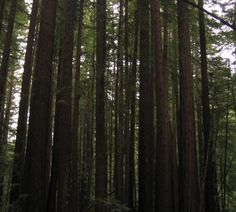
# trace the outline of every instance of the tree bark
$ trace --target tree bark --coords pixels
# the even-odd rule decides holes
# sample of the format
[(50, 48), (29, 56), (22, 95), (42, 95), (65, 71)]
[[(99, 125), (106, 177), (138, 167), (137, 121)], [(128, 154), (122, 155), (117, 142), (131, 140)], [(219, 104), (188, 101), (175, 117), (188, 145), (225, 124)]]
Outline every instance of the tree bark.
[(76, 67), (75, 80), (74, 101), (73, 116), (72, 137), (73, 141), (72, 146), (71, 170), (71, 196), (70, 194), (71, 202), (71, 207), (74, 208), (70, 211), (78, 211), (79, 209), (79, 188), (78, 175), (79, 143), (79, 113), (80, 91), (80, 77), (81, 55), (82, 37), (83, 27), (84, 5), (84, 0), (80, 0), (79, 5), (78, 25), (77, 50)]
[[(5, 163), (8, 161), (6, 160), (7, 154), (8, 137), (9, 127), (10, 127), (9, 124), (11, 113), (10, 115), (11, 110), (13, 90), (14, 74), (14, 70), (12, 69), (10, 73), (9, 80), (8, 78), (7, 85), (6, 96), (6, 100), (5, 102), (6, 108), (3, 125), (3, 133), (2, 137), (3, 145), (1, 151), (1, 155), (0, 168), (1, 172), (0, 179), (0, 210), (4, 211), (5, 210), (4, 208), (7, 204), (7, 200), (6, 202), (7, 197), (4, 191), (8, 185), (5, 181), (6, 181), (7, 177), (7, 166)], [(3, 167), (2, 164), (4, 164)]]
[[(212, 151), (213, 146), (210, 137), (210, 126), (211, 120), (209, 104), (209, 89), (207, 61), (206, 44), (205, 20), (205, 19), (203, 11), (199, 10), (199, 29), (200, 41), (201, 63), (201, 79), (202, 97), (203, 115), (202, 113), (203, 119), (203, 125), (204, 141), (205, 171), (206, 173), (204, 177), (202, 188), (202, 193), (201, 197), (203, 195), (205, 196), (205, 200), (204, 204), (205, 208), (205, 211), (215, 211), (214, 188), (214, 181), (212, 180), (214, 177), (214, 169), (212, 168), (213, 162), (213, 149)], [(203, 8), (203, 0), (198, 0), (198, 5)], [(201, 211), (203, 202), (201, 205), (200, 203), (200, 209)]]
[[(160, 0), (152, 0), (152, 18), (154, 37), (154, 55), (155, 65), (156, 87), (156, 111), (157, 119), (156, 130), (157, 134), (156, 141), (156, 185), (155, 198), (156, 202), (155, 211), (161, 211), (165, 212), (171, 211), (173, 207), (172, 194), (171, 171), (171, 163), (170, 159), (171, 147), (171, 137), (167, 136), (170, 134), (170, 130), (168, 122), (169, 115), (168, 114), (168, 84), (167, 61), (167, 40), (165, 36), (164, 48), (165, 52), (162, 51), (161, 27), (160, 14)], [(167, 36), (167, 26), (165, 26), (164, 35)]]
[(26, 154), (26, 158), (22, 188), (22, 196), (26, 196), (25, 203), (23, 206), (23, 211), (46, 211), (47, 194), (49, 182), (49, 166), (50, 162), (51, 138), (50, 118), (51, 108), (51, 94), (52, 72), (53, 47), (54, 41), (54, 35), (56, 12), (57, 0), (50, 0), (52, 1), (42, 0), (41, 12), (40, 27), (38, 42), (37, 55), (34, 77), (33, 76), (31, 100), (28, 136), (28, 140)]
[(151, 80), (152, 80), (149, 59), (150, 42), (149, 35), (150, 32), (149, 27), (149, 5), (148, 1), (139, 0), (138, 5), (140, 28), (140, 90), (139, 113), (139, 209), (137, 209), (141, 212), (146, 211), (153, 211), (153, 161), (154, 138), (153, 131), (153, 107), (152, 103), (153, 99), (152, 95), (150, 93), (151, 89), (153, 89)]
[(12, 0), (10, 7), (10, 12), (8, 22), (6, 35), (4, 48), (3, 51), (2, 61), (0, 69), (0, 148), (1, 150), (2, 144), (2, 137), (1, 135), (3, 135), (3, 126), (4, 106), (5, 90), (8, 74), (9, 63), (11, 48), (11, 46), (13, 31), (15, 19), (17, 7), (17, 0)]
[(124, 1), (120, 0), (119, 20), (118, 35), (118, 40), (117, 61), (117, 67), (118, 87), (117, 92), (118, 109), (117, 114), (118, 112), (118, 126), (117, 137), (115, 147), (115, 154), (114, 175), (114, 183), (116, 199), (120, 201), (121, 202), (123, 202), (123, 164), (124, 134), (124, 115), (123, 117), (124, 109), (124, 96), (123, 92), (124, 88), (124, 74), (123, 59), (124, 61), (123, 55), (124, 51), (123, 50), (123, 43), (124, 45), (123, 38), (123, 26), (124, 18), (123, 14), (124, 8)]
[(19, 114), (17, 128), (17, 132), (15, 146), (14, 155), (13, 168), (12, 179), (12, 183), (10, 199), (10, 204), (14, 204), (14, 202), (18, 199), (21, 180), (22, 179), (24, 163), (25, 151), (26, 141), (27, 123), (29, 103), (30, 88), (32, 71), (33, 59), (33, 50), (36, 27), (37, 18), (39, 2), (38, 0), (34, 0), (33, 2), (29, 29), (27, 43), (26, 51), (24, 68), (22, 84), (21, 91), (21, 95), (19, 109)]
[(133, 212), (135, 207), (134, 203), (135, 183), (135, 166), (134, 153), (135, 135), (136, 107), (136, 89), (137, 61), (138, 41), (139, 23), (137, 11), (136, 10), (135, 17), (134, 44), (133, 49), (132, 66), (130, 76), (130, 107), (130, 127), (129, 140), (129, 144), (127, 158), (126, 164), (127, 162), (128, 170), (126, 180), (126, 204)]
[[(96, 53), (96, 72), (97, 70), (96, 77), (96, 120), (96, 159), (95, 188), (95, 196), (97, 200), (105, 199), (107, 194), (107, 144), (105, 136), (105, 84), (106, 50), (106, 0), (97, 0), (97, 25), (96, 46), (97, 44)], [(97, 212), (105, 212), (107, 208), (103, 205), (98, 203), (95, 210)]]
[(180, 81), (180, 137), (179, 154), (180, 188), (180, 211), (195, 212), (199, 210), (199, 196), (198, 175), (196, 153), (196, 149), (194, 127), (193, 97), (193, 71), (191, 59), (190, 40), (189, 26), (188, 17), (188, 8), (186, 3), (182, 0), (178, 0), (177, 4), (178, 20), (179, 46), (179, 59)]
[(226, 193), (228, 189), (227, 188), (227, 170), (228, 150), (228, 146), (229, 128), (229, 103), (230, 85), (230, 81), (229, 83), (230, 77), (230, 70), (229, 72), (227, 82), (227, 97), (226, 104), (225, 127), (225, 135), (224, 152), (224, 159), (223, 166), (222, 171), (223, 169), (222, 190), (222, 194), (223, 192), (222, 199), (222, 211), (226, 211), (227, 210), (227, 206)]

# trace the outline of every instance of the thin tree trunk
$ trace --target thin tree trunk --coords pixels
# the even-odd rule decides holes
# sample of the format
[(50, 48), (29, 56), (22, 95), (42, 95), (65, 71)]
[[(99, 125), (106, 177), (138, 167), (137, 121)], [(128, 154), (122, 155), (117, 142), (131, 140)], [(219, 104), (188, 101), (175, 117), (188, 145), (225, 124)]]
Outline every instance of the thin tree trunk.
[(227, 85), (227, 92), (226, 109), (226, 113), (225, 130), (225, 136), (224, 153), (223, 171), (223, 183), (222, 181), (223, 186), (222, 186), (223, 188), (222, 193), (223, 191), (222, 206), (222, 211), (226, 211), (227, 209), (226, 195), (227, 189), (227, 164), (228, 150), (228, 146), (229, 122), (229, 101), (230, 83), (229, 84), (230, 76), (230, 71), (229, 73)]
[(173, 201), (174, 205), (173, 208), (174, 211), (178, 211), (179, 207), (179, 196), (178, 192), (179, 188), (178, 182), (179, 184), (178, 171), (178, 164), (177, 149), (176, 149), (179, 138), (179, 110), (179, 103), (178, 82), (178, 73), (177, 68), (178, 64), (177, 60), (178, 56), (177, 51), (178, 51), (177, 46), (177, 40), (176, 42), (177, 37), (176, 33), (176, 29), (174, 29), (173, 32), (174, 52), (173, 56), (174, 58), (174, 62), (175, 66), (171, 75), (172, 87), (172, 151), (171, 155), (172, 159), (172, 166), (173, 174), (172, 178), (173, 186)]
[(4, 14), (5, 0), (0, 0), (0, 34), (1, 36), (2, 28), (3, 16)]
[[(204, 14), (203, 12), (199, 10), (199, 30), (200, 40), (201, 62), (201, 83), (202, 91), (203, 121), (204, 143), (205, 166), (205, 170), (206, 174), (204, 177), (201, 193), (201, 197), (205, 195), (205, 199), (204, 204), (201, 200), (200, 205), (200, 212), (205, 205), (205, 211), (214, 211), (215, 209), (214, 192), (214, 181), (212, 180), (214, 175), (214, 172), (212, 168), (212, 154), (213, 154), (211, 141), (210, 136), (210, 125), (211, 121), (209, 103), (209, 91), (207, 67), (206, 43), (205, 20)], [(198, 5), (203, 8), (203, 0), (198, 0)]]
[(123, 25), (124, 19), (123, 15), (124, 7), (124, 1), (120, 0), (119, 18), (118, 37), (117, 63), (117, 68), (118, 86), (117, 90), (118, 94), (117, 93), (118, 109), (117, 111), (118, 115), (118, 122), (117, 137), (115, 147), (115, 154), (114, 175), (114, 181), (115, 193), (116, 199), (120, 201), (121, 202), (123, 202), (123, 157), (124, 135), (124, 115), (123, 117), (124, 109), (124, 93), (123, 95), (124, 84), (123, 57)]
[(33, 59), (33, 50), (36, 27), (37, 18), (39, 2), (38, 0), (34, 0), (33, 2), (29, 28), (27, 44), (26, 51), (24, 68), (22, 84), (21, 91), (21, 95), (19, 109), (19, 114), (17, 128), (17, 132), (15, 145), (14, 156), (13, 166), (12, 183), (10, 198), (10, 205), (17, 201), (19, 195), (20, 185), (23, 173), (24, 162), (25, 152), (26, 141), (27, 123), (29, 103), (30, 88), (32, 71)]
[(136, 108), (136, 82), (137, 62), (138, 41), (139, 24), (138, 15), (137, 17), (137, 12), (136, 10), (135, 18), (134, 45), (133, 49), (132, 68), (130, 76), (130, 98), (131, 96), (130, 105), (130, 113), (131, 111), (130, 118), (130, 123), (129, 146), (128, 148), (129, 152), (127, 156), (127, 160), (126, 162), (129, 166), (127, 174), (126, 185), (127, 186), (126, 191), (126, 203), (129, 208), (133, 211), (134, 211), (135, 205), (134, 206), (135, 179), (134, 148), (135, 138), (135, 134)]
[[(98, 200), (104, 199), (107, 194), (107, 144), (105, 136), (105, 81), (105, 77), (106, 45), (106, 0), (97, 0), (97, 25), (96, 46), (97, 44), (96, 53), (96, 72), (97, 70), (96, 77), (96, 158), (95, 189), (95, 198)], [(105, 212), (107, 208), (103, 205), (98, 203), (95, 209), (96, 212)]]
[(12, 0), (10, 7), (10, 12), (8, 22), (6, 35), (4, 48), (3, 51), (2, 61), (0, 69), (0, 149), (2, 148), (2, 144), (3, 126), (4, 106), (5, 90), (8, 74), (9, 62), (11, 49), (11, 45), (13, 32), (14, 25), (17, 7), (17, 4), (18, 0)]
[(7, 84), (6, 97), (6, 101), (5, 106), (6, 104), (6, 109), (4, 118), (3, 127), (3, 133), (2, 137), (3, 145), (1, 151), (1, 162), (0, 160), (1, 165), (0, 186), (0, 210), (4, 211), (6, 207), (7, 203), (6, 198), (7, 200), (6, 192), (3, 191), (5, 191), (7, 186), (5, 180), (6, 182), (7, 176), (7, 165), (2, 166), (2, 163), (6, 163), (8, 139), (9, 126), (10, 116), (12, 101), (12, 95), (14, 75), (14, 70), (12, 69), (10, 73), (9, 80), (8, 78)]
[(78, 25), (77, 50), (76, 67), (75, 80), (74, 101), (73, 121), (72, 132), (72, 140), (73, 138), (72, 149), (71, 170), (71, 193), (72, 191), (71, 198), (71, 206), (74, 210), (71, 211), (78, 211), (79, 207), (79, 190), (78, 173), (79, 145), (78, 147), (79, 141), (79, 113), (80, 91), (80, 79), (81, 53), (82, 37), (83, 27), (84, 5), (84, 0), (80, 0), (79, 7)]

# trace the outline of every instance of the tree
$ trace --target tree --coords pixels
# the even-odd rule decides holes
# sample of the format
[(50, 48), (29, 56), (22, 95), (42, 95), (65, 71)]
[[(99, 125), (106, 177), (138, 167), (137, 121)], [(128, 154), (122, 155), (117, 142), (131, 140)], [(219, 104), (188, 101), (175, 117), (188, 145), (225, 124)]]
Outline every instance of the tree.
[(180, 130), (179, 153), (179, 163), (180, 195), (179, 199), (181, 211), (198, 211), (199, 207), (199, 198), (198, 175), (197, 166), (196, 149), (194, 129), (194, 123), (193, 100), (193, 72), (191, 59), (190, 42), (189, 26), (188, 17), (188, 7), (186, 3), (182, 0), (178, 0), (177, 4), (178, 22), (179, 51), (179, 55), (180, 93)]
[(156, 211), (171, 211), (173, 207), (172, 197), (171, 190), (172, 192), (171, 183), (171, 175), (170, 146), (171, 148), (170, 142), (168, 122), (168, 81), (167, 66), (164, 67), (163, 60), (162, 42), (161, 33), (160, 10), (160, 1), (156, 0), (152, 0), (152, 14), (154, 49), (155, 70), (156, 82), (156, 109), (157, 119), (156, 130), (157, 134), (156, 141), (156, 188), (155, 196), (156, 204)]
[(153, 89), (151, 80), (152, 80), (149, 58), (150, 54), (149, 53), (149, 32), (150, 34), (149, 25), (149, 5), (147, 1), (138, 0), (138, 6), (140, 29), (139, 47), (140, 53), (140, 90), (139, 113), (139, 207), (139, 211), (153, 211), (153, 150), (154, 146), (153, 123), (153, 108), (152, 101), (153, 96), (149, 92)]
[[(38, 42), (37, 55), (32, 86), (29, 123), (28, 138), (24, 171), (21, 194), (27, 195), (27, 198), (23, 207), (24, 211), (46, 211), (47, 195), (49, 180), (50, 148), (51, 150), (50, 132), (51, 134), (49, 119), (50, 121), (51, 103), (51, 96), (52, 70), (53, 49), (54, 39), (54, 32), (56, 13), (56, 9), (57, 1), (55, 0), (50, 1), (44, 0), (42, 2), (41, 11), (40, 28)], [(44, 40), (46, 36), (47, 40)]]
[[(208, 211), (215, 211), (214, 188), (214, 181), (211, 180), (214, 178), (213, 159), (213, 149), (212, 140), (210, 137), (211, 132), (210, 127), (211, 119), (210, 115), (209, 100), (209, 88), (208, 77), (207, 60), (206, 43), (205, 20), (204, 14), (203, 12), (199, 10), (199, 29), (200, 41), (201, 63), (201, 79), (202, 97), (203, 115), (202, 113), (203, 119), (204, 144), (205, 167), (205, 174), (202, 184), (203, 182), (202, 188), (201, 188), (205, 194), (201, 193), (201, 199), (203, 194), (204, 197), (205, 195), (205, 210)], [(203, 0), (199, 0), (198, 5), (203, 8)], [(200, 205), (200, 210), (202, 209), (202, 205)]]
[(27, 43), (25, 59), (24, 70), (21, 91), (21, 96), (19, 108), (19, 114), (17, 126), (17, 131), (15, 148), (14, 155), (13, 167), (12, 180), (11, 194), (10, 199), (10, 204), (14, 204), (15, 201), (17, 201), (20, 189), (20, 184), (22, 179), (24, 163), (25, 153), (26, 142), (27, 124), (28, 116), (29, 100), (31, 80), (33, 61), (33, 50), (35, 34), (39, 2), (38, 0), (34, 0), (33, 2), (31, 16)]
[(79, 205), (79, 184), (78, 179), (79, 147), (79, 113), (80, 91), (80, 85), (81, 63), (81, 56), (82, 52), (81, 45), (82, 47), (83, 28), (84, 6), (84, 0), (80, 0), (79, 5), (78, 23), (77, 48), (76, 67), (75, 80), (74, 101), (73, 119), (72, 134), (73, 143), (72, 144), (72, 149), (71, 170), (71, 202), (71, 207), (75, 210), (73, 211), (78, 211)]
[[(5, 41), (4, 49), (3, 52), (2, 61), (0, 69), (0, 151), (1, 153), (2, 144), (3, 126), (4, 106), (5, 91), (6, 87), (6, 83), (8, 75), (8, 70), (10, 55), (12, 38), (14, 25), (17, 7), (17, 0), (12, 0), (11, 4), (9, 17), (8, 21), (7, 30)], [(3, 1), (2, 4), (4, 3)]]
[[(55, 135), (56, 142), (58, 146), (57, 151), (59, 152), (54, 151), (58, 158), (55, 162), (59, 164), (52, 164), (58, 167), (57, 172), (57, 179), (53, 179), (57, 181), (57, 202), (56, 200), (57, 207), (57, 211), (67, 211), (67, 197), (69, 189), (68, 188), (70, 165), (72, 146), (72, 128), (71, 124), (72, 112), (71, 104), (72, 92), (72, 70), (73, 48), (74, 27), (75, 9), (75, 1), (65, 0), (64, 3), (64, 29), (62, 43), (61, 55), (59, 63), (60, 63), (58, 74), (59, 74), (58, 89), (58, 96), (56, 105), (57, 115), (57, 124), (55, 130)], [(71, 211), (76, 211), (76, 208), (71, 207)]]
[[(106, 198), (107, 192), (107, 144), (105, 136), (105, 106), (104, 102), (105, 98), (105, 89), (104, 84), (105, 70), (106, 40), (106, 0), (97, 0), (97, 22), (96, 31), (97, 32), (96, 39), (96, 46), (97, 44), (96, 53), (96, 104), (95, 108), (96, 112), (96, 158), (95, 189), (95, 196), (98, 201)], [(98, 203), (96, 206), (96, 212), (106, 212), (106, 207)]]

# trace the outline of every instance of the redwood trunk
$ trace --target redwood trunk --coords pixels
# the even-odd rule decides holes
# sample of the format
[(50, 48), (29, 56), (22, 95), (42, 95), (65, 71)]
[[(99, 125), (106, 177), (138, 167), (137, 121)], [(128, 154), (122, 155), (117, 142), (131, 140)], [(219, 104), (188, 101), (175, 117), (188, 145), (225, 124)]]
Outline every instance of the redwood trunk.
[[(168, 85), (167, 62), (167, 56), (166, 54), (163, 61), (163, 57), (161, 33), (160, 8), (160, 0), (152, 0), (152, 18), (154, 37), (154, 51), (156, 83), (156, 111), (157, 119), (156, 130), (157, 134), (156, 149), (156, 188), (155, 197), (156, 203), (155, 210), (160, 211), (167, 212), (172, 210), (173, 206), (172, 196), (171, 177), (171, 163), (170, 159), (171, 147), (170, 142), (171, 140), (168, 122)], [(164, 50), (166, 51), (165, 54), (167, 53), (166, 45)], [(165, 46), (167, 43), (166, 39), (164, 44)], [(166, 30), (164, 35), (167, 36)], [(167, 28), (164, 29), (167, 30)]]
[[(97, 200), (105, 199), (107, 194), (107, 144), (105, 136), (105, 76), (105, 70), (106, 64), (105, 66), (106, 44), (106, 0), (97, 0), (97, 25), (96, 46), (97, 44), (96, 53), (96, 72), (97, 70), (96, 77), (96, 117), (96, 162), (95, 169), (96, 167), (95, 180), (95, 196)], [(99, 202), (96, 206), (96, 212), (106, 212), (106, 207)]]
[(188, 17), (188, 8), (186, 3), (182, 0), (178, 0), (177, 4), (178, 20), (179, 46), (179, 59), (180, 81), (180, 139), (179, 152), (180, 184), (180, 211), (193, 212), (197, 212), (199, 209), (199, 195), (198, 176), (197, 165), (196, 152), (196, 148), (194, 130), (194, 123), (193, 100), (193, 71), (191, 59), (190, 40), (189, 26)]
[(53, 0), (50, 1), (44, 0), (42, 2), (41, 11), (40, 28), (38, 41), (37, 56), (34, 76), (32, 86), (31, 101), (28, 136), (28, 141), (26, 155), (25, 169), (22, 188), (22, 195), (27, 195), (25, 204), (23, 210), (27, 212), (30, 211), (46, 211), (46, 204), (49, 180), (49, 169), (50, 159), (51, 139), (50, 141), (51, 133), (50, 123), (51, 105), (52, 62), (53, 56), (54, 33), (57, 1)]
[(72, 211), (78, 211), (79, 209), (79, 189), (78, 174), (79, 166), (78, 168), (79, 150), (79, 113), (80, 91), (80, 79), (81, 53), (82, 37), (83, 27), (84, 5), (84, 0), (80, 0), (79, 6), (78, 27), (77, 48), (76, 68), (75, 79), (74, 101), (73, 117), (72, 136), (73, 143), (72, 144), (72, 148), (71, 169), (71, 190), (70, 199), (71, 203)]
[(27, 123), (29, 103), (29, 97), (31, 80), (33, 60), (33, 50), (35, 33), (39, 0), (34, 0), (33, 3), (31, 15), (30, 22), (28, 37), (26, 51), (24, 68), (22, 84), (21, 91), (21, 96), (19, 108), (19, 114), (17, 128), (17, 132), (15, 145), (14, 156), (13, 166), (12, 183), (10, 199), (10, 204), (12, 204), (18, 199), (21, 180), (22, 179), (24, 162), (25, 152), (26, 141)]
[(152, 81), (149, 59), (149, 55), (150, 50), (149, 45), (150, 45), (149, 32), (150, 34), (149, 25), (149, 5), (148, 1), (138, 0), (139, 6), (138, 5), (140, 28), (140, 90), (139, 113), (139, 210), (140, 212), (149, 211), (149, 212), (153, 211), (153, 161), (153, 150), (154, 146), (153, 129), (153, 113), (152, 96), (150, 93), (151, 89), (153, 89), (151, 79)]

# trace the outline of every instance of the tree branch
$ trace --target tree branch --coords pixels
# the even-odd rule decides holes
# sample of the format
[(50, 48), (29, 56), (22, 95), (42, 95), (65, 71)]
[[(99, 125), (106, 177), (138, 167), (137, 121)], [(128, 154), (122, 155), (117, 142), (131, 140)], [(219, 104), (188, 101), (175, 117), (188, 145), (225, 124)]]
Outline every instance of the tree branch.
[(214, 14), (215, 13), (210, 12), (207, 10), (201, 7), (195, 3), (193, 2), (191, 2), (187, 0), (182, 0), (186, 3), (200, 10), (214, 18), (219, 21), (224, 25), (228, 26), (230, 28), (234, 31), (236, 32), (236, 26), (233, 24), (231, 24), (223, 19)]

